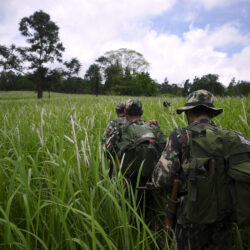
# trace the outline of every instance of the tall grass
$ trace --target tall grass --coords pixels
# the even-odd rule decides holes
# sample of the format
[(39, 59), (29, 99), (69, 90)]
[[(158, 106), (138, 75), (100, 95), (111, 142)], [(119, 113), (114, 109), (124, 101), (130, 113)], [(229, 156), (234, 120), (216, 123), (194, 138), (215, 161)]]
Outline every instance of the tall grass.
[[(161, 233), (159, 225), (152, 226), (157, 219), (162, 220), (164, 203), (160, 198), (156, 206), (157, 210), (152, 220), (138, 213), (136, 198), (137, 193), (130, 192), (130, 203), (125, 198), (124, 178), (110, 180), (108, 176), (108, 162), (104, 156), (100, 139), (108, 122), (116, 116), (114, 108), (117, 102), (126, 100), (126, 97), (114, 97), (52, 94), (50, 100), (46, 97), (38, 102), (34, 93), (16, 93), (0, 94), (0, 249), (150, 249), (157, 248)], [(250, 138), (250, 133), (248, 125), (250, 121), (250, 110), (249, 99), (230, 98), (216, 99), (216, 105), (223, 108), (225, 112), (215, 120), (218, 126), (239, 131)], [(183, 128), (186, 124), (184, 116), (176, 116), (173, 111), (186, 101), (182, 98), (170, 98), (172, 114), (164, 111), (162, 106), (163, 98), (145, 98), (140, 98), (143, 104), (144, 114), (144, 120), (155, 119), (159, 121), (162, 131), (168, 135), (171, 130), (178, 126)], [(241, 236), (246, 239), (250, 234), (249, 230), (238, 231), (237, 240)]]

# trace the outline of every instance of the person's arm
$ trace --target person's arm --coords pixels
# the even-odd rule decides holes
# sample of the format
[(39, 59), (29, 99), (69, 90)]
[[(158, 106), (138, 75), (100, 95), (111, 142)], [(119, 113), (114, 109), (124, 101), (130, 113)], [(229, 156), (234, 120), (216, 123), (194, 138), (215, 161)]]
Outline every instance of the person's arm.
[(181, 155), (180, 148), (178, 140), (178, 135), (176, 130), (175, 130), (171, 132), (165, 148), (162, 153), (161, 157), (158, 162), (154, 169), (152, 177), (152, 181), (155, 186), (158, 187), (165, 187), (169, 190), (171, 189), (173, 181), (179, 174), (181, 168), (181, 164), (180, 161)]

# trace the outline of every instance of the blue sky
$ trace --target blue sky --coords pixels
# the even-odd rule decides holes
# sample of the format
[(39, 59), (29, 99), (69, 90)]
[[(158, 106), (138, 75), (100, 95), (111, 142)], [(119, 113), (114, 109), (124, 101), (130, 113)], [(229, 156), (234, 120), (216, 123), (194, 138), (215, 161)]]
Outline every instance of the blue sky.
[[(250, 17), (249, 13), (250, 9), (250, 2), (246, 2), (234, 3), (228, 6), (214, 8), (212, 9), (205, 9), (204, 6), (198, 4), (197, 3), (195, 7), (194, 4), (190, 4), (185, 1), (178, 1), (175, 5), (171, 11), (167, 11), (158, 16), (154, 17), (152, 20), (152, 28), (156, 30), (160, 33), (166, 33), (175, 34), (182, 37), (182, 34), (189, 31), (190, 27), (199, 28), (205, 28), (208, 24), (211, 29), (215, 29), (227, 23), (231, 23), (235, 25), (239, 29), (242, 34), (246, 33), (250, 34)], [(235, 53), (240, 52), (243, 47), (241, 44), (229, 44), (225, 46), (216, 47), (216, 50), (224, 52), (231, 56)]]
[[(152, 20), (153, 28), (161, 32), (167, 32), (176, 34), (180, 36), (185, 32), (189, 32), (190, 26), (198, 28), (205, 28), (208, 24), (212, 30), (219, 27), (226, 23), (233, 23), (239, 27), (241, 33), (249, 33), (250, 29), (250, 18), (249, 13), (250, 7), (250, 3), (248, 2), (235, 3), (229, 6), (224, 7), (220, 7), (214, 8), (210, 10), (206, 10), (203, 6), (199, 5), (195, 7), (191, 5), (181, 1), (175, 5), (175, 7), (168, 13), (166, 12), (161, 15), (156, 17)], [(228, 53), (230, 56), (236, 52), (239, 52), (243, 47), (239, 44), (237, 45), (233, 44), (216, 48), (217, 50)]]
[(81, 77), (94, 60), (108, 51), (121, 48), (133, 49), (143, 54), (151, 66), (149, 70), (152, 77), (160, 83), (167, 77), (171, 83), (181, 83), (187, 79), (192, 79), (196, 76), (200, 77), (209, 73), (219, 74), (221, 83), (228, 85), (233, 76), (238, 80), (250, 80), (250, 0), (56, 0), (52, 1), (48, 0), (39, 1), (35, 0), (1, 0), (0, 11), (0, 44), (9, 45), (13, 43), (24, 46), (25, 40), (18, 31), (18, 23), (22, 17), (31, 15), (36, 11), (41, 9), (50, 14), (51, 18), (60, 28), (60, 37), (66, 49), (64, 59), (77, 57), (83, 65)]

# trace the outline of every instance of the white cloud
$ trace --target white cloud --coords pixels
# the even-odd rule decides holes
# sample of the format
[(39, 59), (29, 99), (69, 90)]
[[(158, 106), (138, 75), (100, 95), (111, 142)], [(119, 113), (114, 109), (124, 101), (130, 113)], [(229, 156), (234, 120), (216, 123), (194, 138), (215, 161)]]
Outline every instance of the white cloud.
[[(37, 10), (41, 9), (50, 14), (52, 19), (60, 28), (60, 37), (66, 49), (65, 60), (76, 56), (83, 64), (83, 73), (92, 62), (107, 51), (122, 48), (133, 49), (143, 54), (146, 59), (151, 65), (150, 74), (161, 83), (166, 76), (173, 83), (180, 83), (188, 78), (192, 79), (196, 76), (200, 76), (210, 73), (216, 73), (220, 75), (220, 79), (226, 86), (232, 78), (250, 80), (249, 63), (250, 54), (249, 50), (250, 42), (249, 34), (241, 34), (239, 23), (231, 23), (225, 24), (212, 30), (208, 24), (204, 29), (190, 26), (190, 30), (180, 37), (174, 34), (164, 33), (159, 34), (151, 28), (150, 18), (164, 13), (174, 8), (176, 0), (86, 0), (82, 1), (78, 0), (56, 0), (52, 1), (48, 0), (39, 1), (25, 0), (1, 0), (0, 17), (3, 12), (0, 29), (1, 44), (15, 43), (19, 45), (24, 43), (24, 39), (19, 35), (18, 24), (22, 17), (31, 15)], [(225, 53), (215, 51), (219, 47), (227, 46), (238, 45), (245, 47), (241, 52), (230, 57)], [(191, 0), (212, 6), (213, 1)], [(217, 0), (221, 4), (226, 2), (223, 0)], [(227, 0), (232, 4), (234, 0)], [(189, 20), (194, 19), (191, 14)]]
[(235, 4), (238, 4), (242, 2), (250, 2), (250, 0), (187, 0), (185, 1), (191, 2), (197, 4), (199, 4), (205, 7), (205, 9), (210, 10), (216, 7), (224, 7)]
[[(104, 52), (104, 47), (109, 47), (105, 45), (111, 41), (116, 41), (140, 39), (140, 37), (145, 35), (150, 24), (147, 20), (151, 17), (165, 12), (174, 6), (176, 0), (90, 0), (56, 0), (52, 1), (48, 0), (39, 1), (29, 0), (25, 0), (21, 2), (18, 0), (2, 0), (0, 13), (6, 13), (3, 24), (0, 29), (0, 35), (2, 39), (1, 43), (8, 44), (12, 42), (23, 44), (24, 39), (19, 36), (18, 24), (22, 17), (31, 15), (37, 10), (41, 9), (50, 14), (52, 20), (56, 22), (60, 28), (60, 36), (66, 49), (65, 57), (78, 57), (84, 62), (88, 62)], [(16, 40), (19, 37), (19, 41)]]
[(245, 80), (249, 81), (250, 79), (250, 74), (249, 70), (250, 64), (250, 45), (246, 47), (241, 51), (241, 52), (234, 55), (233, 55), (231, 59), (229, 59), (229, 64), (234, 70), (235, 71), (233, 76), (237, 76), (235, 77), (239, 80)]
[(243, 45), (250, 44), (250, 38), (245, 35), (241, 35), (237, 29), (233, 26), (232, 28), (229, 24), (211, 31), (208, 26), (204, 29), (193, 29), (183, 35), (183, 39), (175, 35), (165, 34), (158, 35), (156, 32), (152, 31), (145, 36), (144, 40), (137, 44), (134, 44), (134, 48), (140, 50), (151, 63), (151, 75), (162, 82), (166, 76), (173, 83), (180, 83), (186, 79), (192, 79), (196, 76), (200, 77), (206, 74), (212, 73), (220, 75), (220, 80), (224, 85), (228, 85), (233, 76), (234, 77), (239, 80), (244, 78), (245, 80), (250, 79), (250, 74), (249, 70), (250, 62), (250, 50), (248, 46), (239, 53), (230, 58), (226, 53), (216, 51), (215, 47), (234, 43)]
[(206, 46), (221, 47), (229, 44), (232, 45), (246, 45), (250, 43), (250, 39), (249, 35), (245, 34), (245, 35), (240, 33), (236, 23), (228, 23), (216, 28), (215, 30), (211, 31), (209, 25), (207, 25), (205, 29), (192, 29), (188, 32), (183, 34), (185, 35), (184, 36), (185, 40), (197, 46), (199, 46), (199, 44), (203, 44), (201, 45)]

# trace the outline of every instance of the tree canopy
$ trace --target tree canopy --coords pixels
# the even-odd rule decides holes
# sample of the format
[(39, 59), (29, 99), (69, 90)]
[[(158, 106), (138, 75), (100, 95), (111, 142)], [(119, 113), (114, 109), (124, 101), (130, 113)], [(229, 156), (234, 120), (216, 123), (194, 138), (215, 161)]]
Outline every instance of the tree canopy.
[(23, 36), (27, 37), (26, 42), (30, 45), (20, 49), (24, 60), (30, 62), (29, 68), (35, 70), (37, 78), (37, 82), (38, 98), (42, 98), (42, 91), (43, 93), (42, 85), (42, 81), (45, 76), (44, 74), (47, 72), (47, 67), (44, 65), (49, 62), (53, 62), (56, 60), (60, 62), (62, 61), (62, 53), (64, 50), (63, 44), (60, 42), (59, 35), (59, 27), (51, 20), (49, 15), (41, 10), (36, 12), (32, 15), (28, 17), (24, 17), (19, 24), (19, 30)]
[[(64, 62), (62, 58), (64, 49), (63, 45), (59, 38), (59, 27), (51, 20), (50, 15), (40, 10), (27, 17), (22, 18), (19, 24), (19, 30), (22, 35), (26, 37), (27, 46), (20, 48), (13, 44), (9, 46), (0, 45), (0, 86), (0, 90), (37, 90), (38, 98), (42, 98), (44, 90), (68, 93), (76, 93), (105, 94), (142, 96), (165, 95), (186, 96), (191, 92), (200, 89), (205, 89), (216, 95), (247, 96), (250, 91), (250, 81), (240, 81), (236, 82), (234, 77), (227, 88), (220, 83), (218, 74), (207, 74), (201, 77), (196, 77), (192, 80), (188, 79), (180, 83), (170, 83), (167, 76), (161, 84), (152, 79), (148, 71), (150, 65), (141, 53), (131, 49), (123, 48), (108, 51), (94, 61), (86, 71), (83, 78), (79, 76), (81, 68), (81, 63), (76, 57)], [(59, 62), (60, 66), (54, 67), (52, 63)]]
[(22, 72), (23, 68), (22, 65), (22, 61), (19, 49), (13, 44), (9, 47), (9, 48), (3, 45), (0, 45), (0, 67), (2, 67), (4, 71), (14, 70), (20, 72)]
[(97, 59), (97, 62), (101, 64), (102, 66), (106, 68), (113, 65), (119, 65), (122, 69), (126, 69), (130, 71), (130, 73), (142, 72), (146, 72), (149, 68), (149, 64), (145, 59), (142, 54), (134, 50), (130, 50), (125, 48), (121, 48), (119, 49), (106, 52), (103, 56)]

